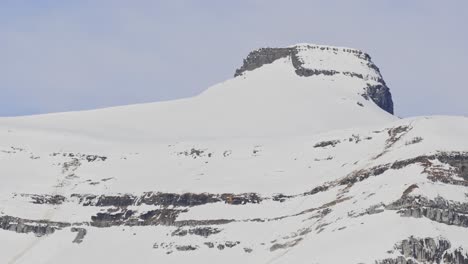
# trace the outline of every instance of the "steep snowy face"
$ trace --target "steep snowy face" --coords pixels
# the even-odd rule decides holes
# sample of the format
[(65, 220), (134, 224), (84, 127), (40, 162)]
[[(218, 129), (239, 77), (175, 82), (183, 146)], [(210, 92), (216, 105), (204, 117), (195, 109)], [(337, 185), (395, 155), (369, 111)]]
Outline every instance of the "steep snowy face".
[(239, 76), (247, 71), (251, 71), (282, 58), (290, 58), (293, 66), (297, 75), (305, 77), (316, 76), (330, 76), (339, 75), (361, 79), (366, 83), (366, 87), (362, 94), (366, 99), (370, 98), (381, 108), (389, 113), (393, 114), (393, 103), (390, 91), (385, 82), (378, 68), (372, 61), (369, 55), (359, 50), (348, 48), (344, 48), (318, 45), (304, 44), (300, 44), (285, 48), (263, 48), (251, 52), (245, 60), (241, 68), (237, 70), (234, 76)]

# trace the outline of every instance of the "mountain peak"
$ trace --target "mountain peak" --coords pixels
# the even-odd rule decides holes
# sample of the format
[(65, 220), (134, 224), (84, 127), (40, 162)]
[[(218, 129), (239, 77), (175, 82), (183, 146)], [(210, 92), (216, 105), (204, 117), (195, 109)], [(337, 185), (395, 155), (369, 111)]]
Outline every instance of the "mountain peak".
[(300, 44), (292, 47), (278, 48), (264, 48), (251, 52), (244, 61), (243, 65), (236, 73), (236, 77), (211, 87), (195, 97), (171, 101), (118, 107), (81, 112), (65, 113), (0, 120), (15, 126), (40, 128), (49, 131), (74, 131), (79, 134), (99, 138), (119, 140), (133, 140), (150, 141), (204, 139), (302, 136), (330, 131), (357, 127), (378, 126), (396, 120), (395, 116), (388, 114), (394, 112), (391, 95), (378, 69), (370, 60), (370, 56), (358, 50), (306, 44)]
[(320, 76), (329, 76), (340, 75), (349, 77), (362, 79), (366, 84), (365, 91), (362, 95), (365, 99), (371, 99), (381, 108), (387, 112), (393, 114), (393, 102), (390, 90), (387, 86), (381, 74), (379, 69), (372, 61), (370, 56), (366, 53), (357, 49), (311, 44), (297, 44), (292, 46), (281, 48), (261, 48), (253, 51), (244, 59), (243, 64), (240, 68), (236, 70), (234, 77), (244, 75), (246, 72), (255, 70), (267, 64), (270, 64), (282, 58), (289, 58), (294, 68), (297, 75), (303, 77)]

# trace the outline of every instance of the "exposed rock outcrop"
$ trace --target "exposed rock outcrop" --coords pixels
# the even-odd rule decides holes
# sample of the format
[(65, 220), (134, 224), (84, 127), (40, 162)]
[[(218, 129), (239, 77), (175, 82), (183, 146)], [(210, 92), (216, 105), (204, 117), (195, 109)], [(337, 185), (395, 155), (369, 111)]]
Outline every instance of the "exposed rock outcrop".
[(260, 196), (254, 193), (238, 194), (224, 193), (226, 194), (192, 193), (186, 193), (180, 194), (172, 193), (148, 192), (138, 196), (129, 194), (111, 195), (99, 195), (73, 194), (72, 197), (79, 199), (79, 202), (85, 206), (104, 206), (125, 207), (133, 205), (153, 205), (181, 207), (190, 207), (219, 202), (224, 202), (229, 204), (238, 205), (250, 203), (259, 203), (263, 200)]
[[(413, 164), (418, 164), (423, 167), (423, 171), (427, 174), (429, 179), (435, 182), (439, 182), (456, 185), (468, 186), (468, 180), (464, 179), (467, 177), (468, 153), (464, 152), (440, 152), (433, 155), (423, 155), (408, 159), (396, 161), (393, 163), (384, 164), (361, 170), (355, 171), (337, 182), (340, 185), (349, 185), (366, 179), (372, 176), (378, 176), (390, 169), (397, 170)], [(435, 160), (451, 166), (449, 168), (439, 166), (434, 164)]]
[(71, 224), (67, 223), (59, 222), (55, 222), (44, 220), (34, 220), (24, 219), (16, 217), (5, 215), (7, 216), (0, 216), (0, 229), (11, 231), (19, 233), (32, 233), (39, 237), (51, 234), (60, 229), (71, 226)]
[[(366, 99), (370, 99), (382, 109), (392, 114), (394, 113), (392, 97), (390, 91), (382, 77), (378, 68), (371, 60), (371, 57), (367, 54), (361, 51), (353, 49), (342, 48), (313, 45), (308, 45), (306, 46), (298, 46), (283, 48), (263, 48), (250, 52), (248, 56), (244, 59), (243, 64), (240, 68), (236, 70), (234, 77), (241, 76), (244, 72), (254, 70), (263, 66), (263, 65), (270, 64), (279, 59), (290, 57), (292, 63), (298, 76), (307, 77), (319, 75), (331, 76), (339, 74), (352, 77), (363, 79), (367, 81), (370, 80), (374, 81), (368, 84), (364, 89), (362, 96)], [(331, 69), (321, 69), (305, 68), (302, 60), (298, 54), (300, 49), (300, 48), (305, 48), (313, 50), (320, 50), (325, 52), (330, 51), (337, 53), (349, 53), (366, 62), (368, 67), (379, 74), (377, 78), (363, 75), (359, 73), (348, 71), (339, 71)]]
[(397, 244), (394, 249), (402, 255), (395, 258), (384, 259), (375, 263), (380, 264), (404, 264), (431, 263), (462, 264), (468, 264), (468, 255), (461, 249), (456, 249), (450, 252), (451, 245), (450, 241), (440, 238), (436, 239), (432, 238), (419, 238), (411, 237)]
[(279, 59), (291, 56), (294, 51), (294, 48), (260, 48), (262, 49), (255, 50), (249, 53), (249, 55), (244, 59), (243, 64), (240, 68), (235, 71), (234, 77), (240, 76), (245, 72), (254, 70), (261, 67), (266, 64), (270, 64)]
[(386, 209), (391, 210), (397, 210), (402, 216), (419, 218), (424, 217), (437, 222), (449, 225), (454, 225), (464, 227), (468, 227), (468, 203), (461, 203), (448, 201), (439, 196), (435, 200), (430, 200), (424, 197), (416, 196), (403, 196), (402, 198), (387, 206)]
[(97, 227), (107, 227), (124, 225), (131, 226), (138, 226), (161, 225), (174, 225), (174, 223), (180, 213), (187, 210), (167, 209), (156, 209), (141, 214), (137, 214), (131, 210), (123, 210), (119, 212), (115, 213), (99, 213), (96, 215), (91, 217), (91, 225)]
[(212, 236), (210, 235), (216, 234), (221, 232), (221, 230), (216, 228), (208, 227), (198, 227), (194, 228), (191, 228), (187, 229), (179, 228), (173, 232), (172, 233), (171, 235), (174, 236), (178, 236), (195, 235), (205, 237)]
[(318, 143), (314, 145), (314, 148), (321, 148), (329, 146), (335, 147), (336, 145), (340, 143), (340, 140), (332, 140), (330, 141), (323, 141)]
[(59, 205), (66, 201), (66, 197), (65, 197), (61, 195), (48, 195), (42, 194), (44, 195), (31, 194), (33, 195), (26, 194), (22, 194), (22, 196), (29, 197), (31, 198), (33, 204), (44, 204)]
[(79, 244), (83, 242), (83, 240), (87, 233), (87, 230), (84, 228), (71, 227), (71, 232), (77, 232), (75, 239), (71, 242)]
[(375, 85), (369, 85), (365, 88), (365, 92), (362, 96), (366, 99), (370, 98), (373, 101), (381, 108), (386, 111), (392, 114), (394, 113), (394, 106), (391, 93), (390, 90), (382, 80), (383, 83)]

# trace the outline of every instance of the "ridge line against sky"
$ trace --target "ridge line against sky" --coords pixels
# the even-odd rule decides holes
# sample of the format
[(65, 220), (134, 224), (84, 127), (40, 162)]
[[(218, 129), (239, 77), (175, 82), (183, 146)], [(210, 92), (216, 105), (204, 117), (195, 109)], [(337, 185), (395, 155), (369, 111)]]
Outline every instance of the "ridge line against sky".
[(435, 114), (468, 115), (465, 72), (468, 67), (468, 31), (464, 28), (468, 23), (468, 1), (377, 1), (365, 0), (357, 2), (345, 1), (225, 1), (142, 1), (104, 0), (99, 1), (7, 0), (0, 3), (0, 117), (98, 108), (119, 105), (167, 100), (195, 95), (212, 85), (232, 77), (250, 50), (262, 47), (282, 47), (304, 42), (356, 48), (369, 53), (380, 70), (393, 95), (396, 114), (403, 117)]

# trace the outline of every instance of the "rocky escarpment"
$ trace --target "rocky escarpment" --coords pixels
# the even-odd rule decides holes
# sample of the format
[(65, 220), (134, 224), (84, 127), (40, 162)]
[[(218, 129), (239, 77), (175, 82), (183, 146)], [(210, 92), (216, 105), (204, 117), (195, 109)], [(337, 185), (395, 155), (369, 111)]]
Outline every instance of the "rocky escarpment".
[[(138, 213), (132, 210), (124, 209), (110, 208), (109, 212), (98, 213), (94, 216), (91, 216), (91, 220), (90, 225), (96, 227), (107, 227), (124, 225), (129, 226), (139, 226), (162, 225), (174, 225), (175, 222), (178, 216), (181, 212), (185, 212), (188, 210), (166, 209), (160, 209), (152, 210), (142, 213)], [(116, 210), (118, 212), (112, 212)]]
[[(310, 208), (291, 215), (280, 215), (272, 218), (244, 219), (240, 220), (228, 219), (214, 219), (198, 220), (190, 219), (178, 220), (180, 214), (184, 214), (193, 207), (217, 203), (222, 203), (233, 206), (251, 204), (260, 204), (267, 201), (282, 203), (286, 201), (325, 192), (333, 188), (351, 188), (355, 183), (363, 181), (370, 177), (378, 176), (389, 170), (398, 170), (411, 165), (420, 165), (427, 174), (427, 178), (435, 182), (457, 185), (468, 186), (468, 181), (465, 180), (468, 160), (468, 153), (462, 152), (440, 152), (436, 154), (417, 157), (356, 171), (343, 178), (314, 187), (311, 191), (294, 195), (276, 194), (270, 197), (252, 193), (235, 194), (231, 193), (218, 194), (208, 193), (175, 193), (147, 192), (139, 195), (133, 194), (100, 195), (90, 194), (71, 194), (70, 196), (52, 195), (21, 194), (18, 197), (34, 204), (46, 206), (55, 206), (73, 203), (86, 207), (95, 207), (100, 211), (90, 216), (90, 220), (78, 223), (62, 223), (47, 221), (22, 219), (11, 216), (3, 216), (0, 220), (0, 228), (6, 230), (22, 233), (32, 233), (38, 236), (51, 234), (66, 227), (72, 227), (77, 234), (76, 243), (80, 243), (86, 234), (85, 226), (104, 228), (116, 226), (169, 226), (178, 227), (179, 231), (171, 233), (173, 236), (196, 235), (205, 237), (221, 231), (214, 227), (234, 222), (255, 222), (276, 221), (305, 214), (316, 213), (322, 216), (327, 214), (330, 207), (350, 199), (349, 197), (340, 197), (336, 200), (318, 207)], [(426, 218), (443, 224), (468, 227), (468, 208), (467, 204), (450, 202), (441, 198), (432, 200), (422, 197), (407, 196), (418, 186), (413, 184), (398, 201), (379, 205), (366, 211), (364, 214), (375, 214), (388, 210), (397, 210), (402, 217)], [(392, 146), (410, 128), (402, 126), (390, 129), (386, 146)], [(340, 144), (344, 140), (330, 140), (317, 142), (313, 148), (327, 148), (332, 149)], [(140, 206), (155, 206), (151, 209), (139, 210)], [(350, 216), (361, 216), (362, 214), (351, 212)], [(353, 137), (348, 140), (360, 141)], [(196, 227), (189, 229), (183, 227)]]
[(331, 69), (316, 69), (304, 67), (304, 62), (299, 55), (300, 48), (298, 46), (283, 48), (263, 48), (253, 51), (244, 59), (243, 64), (235, 73), (235, 77), (242, 75), (245, 71), (251, 71), (261, 67), (266, 64), (270, 64), (279, 59), (290, 57), (296, 73), (298, 76), (307, 77), (317, 75), (331, 76), (341, 74), (347, 76), (359, 78), (368, 81), (372, 80), (364, 89), (362, 96), (367, 100), (370, 99), (376, 103), (381, 108), (389, 113), (393, 114), (393, 101), (390, 91), (382, 77), (378, 68), (371, 60), (369, 55), (359, 50), (343, 48), (319, 46), (307, 45), (307, 49), (327, 52), (331, 51), (335, 54), (342, 53), (349, 53), (354, 55), (358, 59), (364, 61), (369, 69), (375, 71), (377, 77), (362, 74), (351, 71), (339, 71)]
[(404, 195), (402, 198), (387, 206), (386, 209), (397, 210), (402, 216), (418, 218), (425, 217), (433, 221), (450, 225), (454, 225), (462, 227), (468, 227), (468, 203), (461, 203), (448, 201), (441, 197), (437, 197), (433, 200), (430, 200), (424, 197), (416, 196), (408, 196)]
[(451, 242), (442, 238), (420, 238), (410, 237), (397, 244), (394, 249), (389, 252), (392, 253), (395, 251), (402, 255), (395, 258), (390, 258), (375, 262), (378, 264), (406, 264), (429, 263), (463, 264), (468, 264), (468, 255), (461, 249), (450, 250), (451, 248)]
[(371, 99), (379, 106), (379, 107), (388, 112), (392, 114), (394, 113), (393, 107), (394, 108), (391, 94), (389, 89), (386, 85), (385, 83), (380, 83), (376, 85), (370, 85), (370, 84), (365, 88), (365, 92), (367, 92), (362, 95), (367, 101), (369, 97)]
[(35, 220), (23, 219), (18, 217), (8, 216), (0, 216), (0, 229), (11, 231), (19, 233), (30, 233), (34, 234), (39, 237), (42, 236), (52, 234), (57, 230), (67, 227), (71, 226), (71, 223), (56, 222), (45, 220)]
[(148, 205), (183, 207), (189, 207), (219, 202), (224, 202), (229, 204), (236, 205), (251, 203), (258, 203), (262, 201), (262, 198), (258, 195), (254, 193), (238, 194), (227, 193), (223, 194), (195, 193), (186, 193), (180, 194), (172, 193), (148, 192), (138, 196), (129, 194), (111, 195), (100, 195), (72, 194), (71, 197), (79, 199), (79, 203), (85, 206), (105, 206), (124, 207), (132, 205), (138, 206), (143, 204)]
[[(350, 174), (339, 181), (339, 185), (351, 185), (357, 182), (359, 182), (373, 176), (378, 176), (389, 170), (397, 170), (411, 165), (418, 164), (424, 167), (423, 172), (427, 174), (428, 179), (434, 182), (440, 182), (448, 184), (464, 186), (468, 186), (468, 180), (466, 180), (466, 169), (468, 161), (468, 152), (440, 152), (433, 155), (425, 155), (403, 160), (398, 160), (392, 163), (384, 164), (362, 170), (355, 171)], [(447, 167), (436, 164), (439, 162), (450, 166)]]

